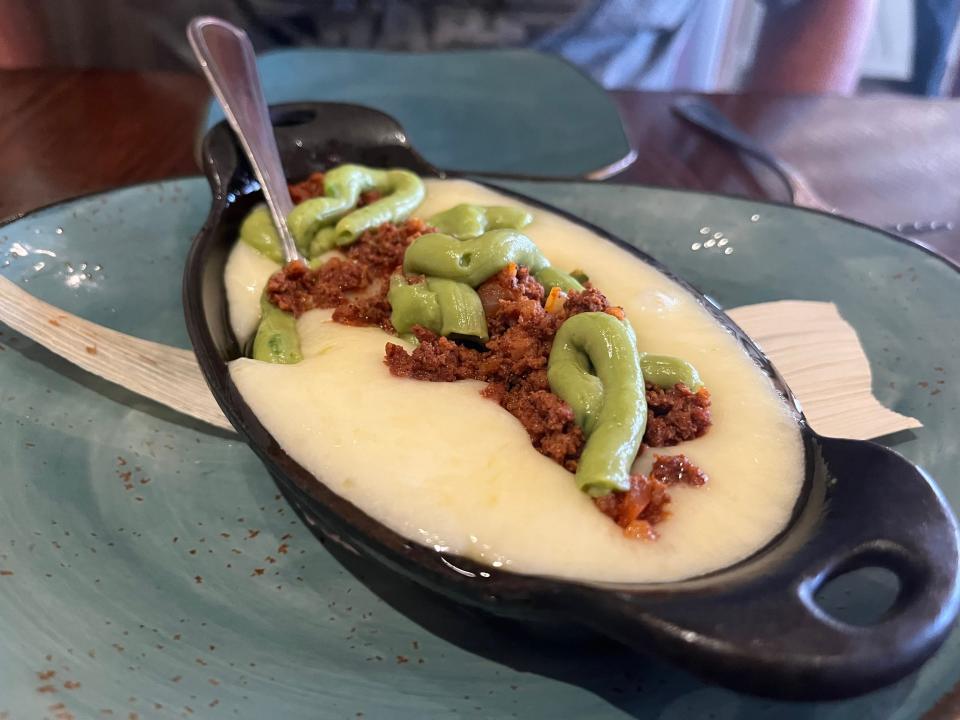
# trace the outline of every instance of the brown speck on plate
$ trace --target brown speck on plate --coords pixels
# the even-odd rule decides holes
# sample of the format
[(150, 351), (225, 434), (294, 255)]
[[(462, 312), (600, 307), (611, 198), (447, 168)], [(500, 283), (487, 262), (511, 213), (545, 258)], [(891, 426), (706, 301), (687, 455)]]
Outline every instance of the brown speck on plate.
[(85, 349), (86, 352), (91, 355), (96, 355), (98, 351), (97, 350), (96, 346), (86, 346)]

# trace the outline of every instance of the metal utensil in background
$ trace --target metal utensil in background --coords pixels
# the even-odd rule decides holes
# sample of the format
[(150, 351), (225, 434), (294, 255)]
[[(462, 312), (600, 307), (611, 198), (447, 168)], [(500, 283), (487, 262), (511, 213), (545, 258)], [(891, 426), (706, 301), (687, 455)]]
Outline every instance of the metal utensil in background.
[(285, 219), (293, 208), (256, 66), (254, 50), (248, 37), (243, 30), (219, 18), (207, 16), (193, 18), (187, 29), (188, 40), (213, 91), (223, 109), (226, 119), (238, 137), (259, 182), (281, 241), (286, 261), (304, 260), (296, 246)]
[(749, 135), (742, 131), (728, 118), (713, 105), (706, 101), (689, 99), (680, 100), (673, 104), (672, 108), (675, 113), (698, 128), (766, 165), (782, 180), (789, 190), (791, 202), (796, 205), (833, 213), (838, 211), (817, 194), (795, 168), (774, 155)]
[[(769, 168), (779, 177), (789, 190), (791, 202), (796, 205), (836, 214), (837, 209), (817, 194), (803, 176), (791, 165), (771, 152), (752, 137), (738, 128), (733, 122), (709, 101), (698, 99), (682, 99), (672, 105), (673, 112), (702, 131), (759, 161)], [(911, 221), (882, 226), (886, 230), (907, 236), (953, 230), (956, 225), (951, 221)]]

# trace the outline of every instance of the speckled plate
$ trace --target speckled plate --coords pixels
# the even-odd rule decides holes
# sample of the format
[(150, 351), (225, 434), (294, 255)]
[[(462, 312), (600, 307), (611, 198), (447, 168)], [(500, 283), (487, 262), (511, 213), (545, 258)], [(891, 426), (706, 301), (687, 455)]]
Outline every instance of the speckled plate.
[[(578, 68), (559, 57), (524, 49), (491, 49), (420, 53), (294, 48), (269, 52), (258, 56), (257, 65), (268, 104), (316, 100), (349, 102), (381, 110), (399, 121), (418, 150), (436, 167), (475, 172), (535, 174), (547, 177), (604, 177), (629, 164), (633, 158), (615, 103), (607, 93)], [(224, 118), (220, 106), (212, 101), (197, 143), (207, 129)]]
[[(75, 370), (3, 327), (0, 349), (0, 718), (216, 717), (351, 718), (649, 717), (916, 718), (960, 680), (960, 643), (956, 632), (923, 670), (885, 690), (843, 703), (804, 705), (758, 700), (703, 684), (680, 670), (598, 639), (558, 640), (451, 605), (334, 548), (324, 549), (291, 513), (257, 459), (243, 444)], [(936, 477), (954, 508), (960, 507), (957, 434), (960, 321), (953, 309), (960, 294), (960, 273), (940, 259), (868, 228), (800, 210), (700, 194), (615, 186), (514, 182), (505, 186), (570, 210), (651, 252), (725, 306), (785, 298), (832, 300), (859, 332), (874, 371), (875, 392), (888, 406), (919, 418), (926, 427), (885, 441)], [(188, 347), (179, 300), (181, 268), (190, 239), (204, 220), (211, 199), (203, 179), (191, 179), (134, 187), (49, 208), (0, 228), (1, 271), (47, 301), (126, 333)], [(830, 599), (837, 612), (866, 612), (885, 581), (868, 575)], [(706, 226), (729, 239), (723, 246), (702, 246)]]

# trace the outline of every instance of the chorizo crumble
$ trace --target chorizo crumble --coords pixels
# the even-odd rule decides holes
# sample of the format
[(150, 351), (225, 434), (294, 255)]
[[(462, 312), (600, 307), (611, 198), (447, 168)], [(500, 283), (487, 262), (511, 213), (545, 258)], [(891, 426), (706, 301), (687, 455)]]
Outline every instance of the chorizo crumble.
[(628, 537), (652, 540), (658, 536), (653, 526), (669, 516), (666, 506), (670, 501), (668, 486), (682, 484), (697, 487), (708, 481), (706, 475), (683, 455), (667, 456), (656, 455), (649, 475), (635, 474), (630, 477), (630, 489), (622, 493), (613, 493), (593, 500), (598, 508), (617, 523)]
[[(516, 417), (527, 431), (536, 450), (573, 473), (586, 439), (575, 421), (572, 407), (549, 390), (547, 363), (555, 334), (565, 319), (582, 312), (608, 312), (623, 320), (623, 308), (612, 306), (602, 292), (588, 285), (582, 292), (570, 292), (561, 302), (545, 305), (545, 288), (523, 267), (511, 264), (476, 288), (486, 316), (490, 340), (482, 347), (460, 344), (417, 325), (412, 330), (419, 344), (412, 352), (395, 343), (386, 343), (384, 362), (394, 376), (426, 381), (447, 382), (470, 379), (488, 382), (482, 393)], [(311, 309), (334, 308), (333, 320), (351, 326), (375, 325), (393, 333), (387, 296), (390, 275), (401, 271), (405, 249), (420, 235), (436, 230), (414, 217), (402, 223), (385, 223), (362, 234), (345, 252), (312, 269), (300, 262), (289, 263), (269, 279), (266, 290), (269, 301), (298, 317)], [(655, 525), (667, 517), (670, 485), (703, 486), (707, 476), (683, 455), (656, 456), (649, 475), (633, 474), (629, 490), (594, 499), (596, 506), (618, 524), (629, 538), (656, 539)], [(703, 435), (711, 425), (709, 392), (703, 387), (695, 393), (682, 384), (666, 389), (647, 384), (648, 421), (641, 448), (671, 446)], [(300, 183), (288, 186), (294, 203), (324, 194), (323, 173), (315, 173)], [(381, 197), (377, 190), (362, 193), (358, 206), (373, 203)]]

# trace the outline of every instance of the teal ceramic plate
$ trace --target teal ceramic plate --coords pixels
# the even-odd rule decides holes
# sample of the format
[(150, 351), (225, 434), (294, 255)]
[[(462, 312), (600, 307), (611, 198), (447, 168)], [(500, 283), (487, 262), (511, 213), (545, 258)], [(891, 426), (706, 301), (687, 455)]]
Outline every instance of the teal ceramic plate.
[[(258, 459), (242, 444), (72, 368), (35, 345), (0, 326), (0, 706), (0, 718), (393, 718), (745, 718), (916, 718), (960, 680), (960, 641), (956, 632), (922, 671), (883, 691), (842, 703), (803, 705), (758, 700), (703, 684), (680, 670), (598, 639), (560, 640), (454, 606), (315, 541), (280, 498)], [(647, 250), (727, 307), (782, 298), (831, 300), (858, 330), (873, 368), (875, 392), (886, 405), (921, 419), (925, 428), (885, 440), (937, 478), (954, 508), (960, 507), (957, 431), (960, 322), (953, 308), (960, 293), (960, 273), (938, 258), (868, 228), (801, 210), (715, 196), (622, 186), (513, 182), (505, 186), (570, 210)], [(0, 229), (1, 272), (49, 302), (121, 331), (187, 348), (179, 299), (182, 264), (191, 237), (203, 222), (210, 200), (204, 180), (192, 179), (133, 187), (41, 210)], [(838, 611), (867, 611), (884, 580), (869, 577), (831, 599)], [(703, 240), (721, 231), (729, 242), (704, 249)]]
[[(593, 173), (610, 174), (633, 159), (615, 104), (603, 89), (572, 65), (555, 56), (524, 50), (474, 50), (423, 54), (341, 50), (293, 49), (268, 52), (257, 59), (267, 104), (309, 100), (340, 101), (365, 105), (388, 113), (404, 127), (412, 144), (436, 167), (477, 172), (532, 174), (553, 177), (578, 177)], [(211, 103), (201, 134), (224, 117), (219, 106)]]

